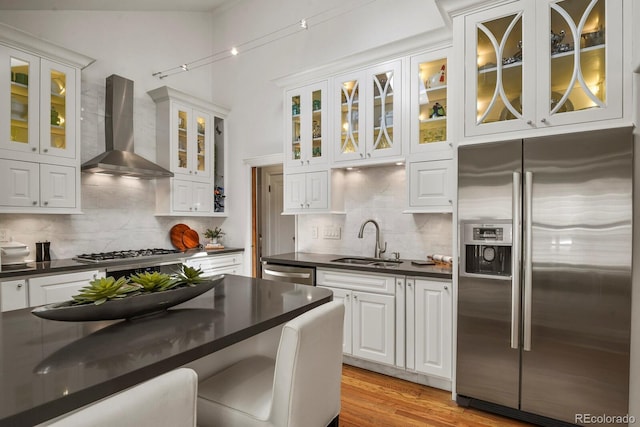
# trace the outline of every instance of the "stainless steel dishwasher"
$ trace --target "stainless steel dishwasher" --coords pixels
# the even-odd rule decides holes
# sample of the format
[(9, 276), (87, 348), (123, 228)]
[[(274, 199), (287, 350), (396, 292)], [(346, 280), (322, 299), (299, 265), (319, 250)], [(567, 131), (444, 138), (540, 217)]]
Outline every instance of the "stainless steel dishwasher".
[(273, 264), (263, 260), (262, 265), (262, 278), (264, 279), (295, 283), (315, 286), (315, 267), (305, 267), (285, 265)]

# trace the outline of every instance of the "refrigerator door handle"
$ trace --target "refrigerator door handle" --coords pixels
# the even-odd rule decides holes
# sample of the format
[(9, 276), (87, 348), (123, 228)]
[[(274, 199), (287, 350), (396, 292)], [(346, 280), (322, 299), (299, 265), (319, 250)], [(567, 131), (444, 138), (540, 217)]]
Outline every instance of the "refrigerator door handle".
[(524, 261), (523, 265), (524, 271), (524, 295), (523, 308), (524, 312), (523, 325), (523, 347), (524, 351), (531, 351), (531, 328), (532, 306), (532, 196), (533, 176), (532, 172), (528, 171), (525, 174), (525, 181), (524, 220)]
[(519, 349), (520, 333), (520, 325), (519, 321), (520, 315), (520, 272), (521, 250), (521, 202), (521, 174), (518, 172), (513, 172), (512, 203), (512, 263), (511, 267), (512, 271), (511, 322), (511, 348), (515, 349)]

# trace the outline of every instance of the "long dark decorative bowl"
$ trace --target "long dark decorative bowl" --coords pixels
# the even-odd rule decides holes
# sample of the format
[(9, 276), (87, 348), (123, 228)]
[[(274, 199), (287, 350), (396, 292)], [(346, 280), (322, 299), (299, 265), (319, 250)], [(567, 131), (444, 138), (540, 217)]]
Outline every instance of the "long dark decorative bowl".
[(188, 286), (155, 293), (142, 294), (121, 299), (108, 301), (99, 305), (91, 304), (73, 305), (72, 301), (51, 304), (35, 308), (32, 312), (35, 316), (50, 320), (69, 321), (93, 321), (123, 319), (129, 319), (152, 314), (163, 311), (171, 307), (189, 300), (198, 296), (222, 283), (224, 275), (210, 278), (194, 286)]

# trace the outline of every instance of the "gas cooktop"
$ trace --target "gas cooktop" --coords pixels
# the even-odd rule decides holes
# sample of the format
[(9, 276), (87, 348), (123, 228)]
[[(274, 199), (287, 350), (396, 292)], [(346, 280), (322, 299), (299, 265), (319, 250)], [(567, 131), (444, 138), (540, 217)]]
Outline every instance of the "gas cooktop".
[(73, 258), (74, 260), (83, 262), (100, 263), (98, 262), (143, 257), (150, 257), (170, 254), (181, 253), (181, 251), (174, 249), (168, 249), (154, 248), (152, 249), (147, 249), (127, 250), (107, 252), (84, 254), (78, 255)]

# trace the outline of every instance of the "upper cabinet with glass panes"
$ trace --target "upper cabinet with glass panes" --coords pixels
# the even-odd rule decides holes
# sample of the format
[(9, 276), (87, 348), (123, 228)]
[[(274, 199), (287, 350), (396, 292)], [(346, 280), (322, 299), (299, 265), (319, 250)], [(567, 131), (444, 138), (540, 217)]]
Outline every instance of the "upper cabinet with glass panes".
[(32, 154), (70, 158), (76, 158), (77, 90), (76, 68), (58, 63), (15, 49), (0, 45), (0, 58), (4, 65), (0, 71), (0, 91), (5, 94), (0, 99), (0, 149), (4, 149)]
[(328, 125), (327, 80), (289, 90), (285, 94), (285, 164), (289, 168), (311, 167), (317, 165), (326, 165), (328, 161), (327, 143), (328, 139)]
[(401, 60), (386, 63), (364, 70), (338, 76), (334, 78), (334, 150), (333, 160), (337, 165), (364, 160), (388, 159), (402, 156), (402, 147), (401, 130), (402, 126), (401, 113), (402, 89)]
[(448, 126), (451, 122), (448, 118), (448, 61), (449, 49), (442, 49), (435, 51), (410, 57), (410, 91), (411, 95), (410, 106), (411, 115), (410, 120), (410, 153), (415, 153), (439, 151), (445, 151), (452, 153), (452, 144), (448, 142), (449, 138)]
[(465, 44), (465, 134), (469, 136), (508, 131), (524, 130), (613, 119), (622, 117), (623, 65), (621, 51), (623, 47), (622, 32), (623, 0), (522, 0), (468, 15), (464, 18), (465, 40), (472, 42)]

